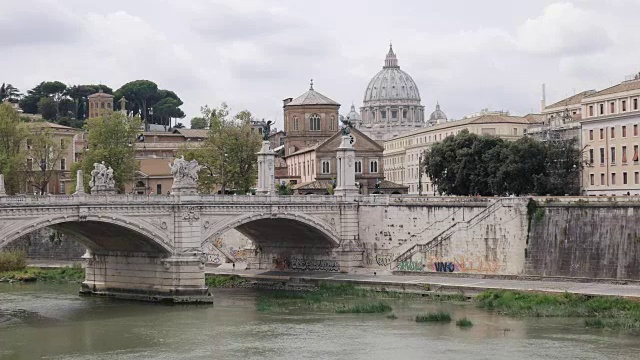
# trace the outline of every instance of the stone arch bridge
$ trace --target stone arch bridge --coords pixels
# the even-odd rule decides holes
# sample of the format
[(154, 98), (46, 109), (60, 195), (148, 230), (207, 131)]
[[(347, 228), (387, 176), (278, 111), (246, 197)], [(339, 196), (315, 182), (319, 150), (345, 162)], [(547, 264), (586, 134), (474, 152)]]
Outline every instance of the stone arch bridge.
[(290, 257), (294, 255), (307, 267), (320, 269), (339, 270), (362, 265), (362, 255), (358, 232), (358, 202), (341, 196), (219, 196), (197, 195), (147, 196), (124, 195), (74, 195), (70, 196), (32, 196), (0, 197), (0, 248), (21, 236), (44, 227), (49, 227), (73, 236), (89, 249), (85, 257), (87, 261), (86, 278), (82, 285), (82, 292), (86, 293), (136, 299), (170, 301), (210, 301), (204, 281), (204, 265), (203, 246), (233, 228), (253, 240), (266, 262), (273, 255)]

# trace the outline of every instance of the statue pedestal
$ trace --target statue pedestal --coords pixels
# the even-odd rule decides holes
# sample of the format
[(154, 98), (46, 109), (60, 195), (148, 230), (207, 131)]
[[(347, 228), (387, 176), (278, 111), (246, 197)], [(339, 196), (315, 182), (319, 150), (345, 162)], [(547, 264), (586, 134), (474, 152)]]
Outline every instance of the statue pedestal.
[(257, 153), (258, 161), (258, 182), (256, 192), (257, 195), (268, 195), (275, 194), (275, 154), (270, 147), (270, 142), (267, 140), (263, 140), (261, 150)]
[(173, 164), (169, 163), (170, 170), (173, 176), (173, 183), (171, 189), (171, 195), (198, 195), (198, 186), (197, 182), (198, 178), (198, 172), (200, 171), (201, 167), (196, 160), (186, 161), (182, 155), (180, 159), (174, 159)]
[(91, 188), (91, 194), (96, 195), (113, 195), (117, 194), (117, 190), (116, 189), (112, 187), (108, 187), (107, 185), (95, 185), (95, 186)]
[(198, 184), (185, 184), (178, 182), (174, 180), (174, 182), (171, 189), (171, 195), (191, 195), (198, 194), (197, 185)]
[(0, 196), (4, 196), (8, 195), (6, 193), (4, 179), (4, 175), (2, 174), (0, 174)]
[(347, 135), (343, 135), (341, 139), (341, 143), (337, 150), (337, 178), (336, 187), (334, 191), (334, 195), (341, 196), (354, 196), (358, 194), (358, 189), (355, 183), (355, 150), (350, 142), (351, 138)]

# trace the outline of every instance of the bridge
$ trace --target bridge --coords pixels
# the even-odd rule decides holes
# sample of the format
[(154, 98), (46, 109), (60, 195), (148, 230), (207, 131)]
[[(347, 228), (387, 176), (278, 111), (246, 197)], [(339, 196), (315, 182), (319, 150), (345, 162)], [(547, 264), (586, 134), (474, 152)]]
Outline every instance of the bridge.
[(207, 244), (231, 229), (236, 229), (253, 241), (260, 253), (258, 258), (270, 263), (272, 256), (302, 259), (316, 263), (315, 267), (325, 267), (335, 270), (361, 266), (363, 250), (357, 249), (358, 235), (357, 203), (339, 196), (233, 196), (183, 195), (154, 196), (116, 195), (91, 195), (82, 194), (66, 196), (0, 196), (0, 248), (21, 236), (44, 227), (49, 227), (72, 236), (88, 248), (86, 277), (81, 290), (86, 293), (139, 299), (177, 301), (207, 301), (208, 292), (204, 282), (204, 260), (202, 250)]

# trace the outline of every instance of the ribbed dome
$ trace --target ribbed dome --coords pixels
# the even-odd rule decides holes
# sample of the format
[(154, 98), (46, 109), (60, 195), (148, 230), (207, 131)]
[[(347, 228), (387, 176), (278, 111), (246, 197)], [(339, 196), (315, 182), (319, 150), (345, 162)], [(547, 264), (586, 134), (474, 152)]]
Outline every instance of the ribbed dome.
[(444, 121), (445, 122), (447, 121), (447, 117), (445, 113), (440, 109), (440, 106), (437, 102), (436, 106), (436, 110), (435, 111), (431, 113), (429, 121), (430, 122)]
[(360, 120), (360, 116), (358, 112), (356, 111), (354, 103), (353, 105), (352, 103), (350, 111), (347, 116), (349, 120), (354, 121), (358, 121)]
[(400, 69), (396, 56), (391, 46), (386, 56), (385, 63), (382, 70), (375, 75), (369, 83), (365, 92), (364, 99), (364, 106), (368, 106), (372, 102), (382, 102), (400, 100), (407, 100), (414, 101), (419, 103), (421, 99), (416, 84), (410, 75)]

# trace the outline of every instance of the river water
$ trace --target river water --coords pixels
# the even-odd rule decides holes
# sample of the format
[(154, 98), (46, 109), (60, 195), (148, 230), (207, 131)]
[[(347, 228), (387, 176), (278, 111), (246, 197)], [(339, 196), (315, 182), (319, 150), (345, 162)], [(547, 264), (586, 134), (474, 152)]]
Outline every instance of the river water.
[[(343, 314), (300, 309), (263, 313), (256, 311), (257, 291), (245, 289), (221, 289), (214, 291), (215, 302), (214, 306), (167, 306), (78, 296), (78, 284), (0, 284), (0, 359), (339, 359), (640, 359), (640, 335), (628, 333), (583, 328), (582, 319), (516, 319), (495, 315), (476, 309), (471, 305), (460, 305), (426, 301), (416, 299), (389, 301), (399, 319), (391, 320), (380, 314), (364, 315)], [(419, 324), (412, 321), (416, 314), (439, 310), (450, 311), (454, 320), (466, 315), (475, 325), (467, 331), (457, 328), (454, 321), (448, 324)]]

